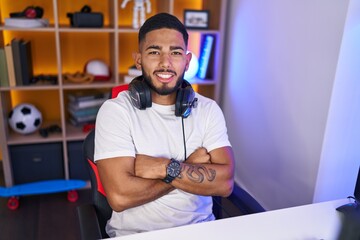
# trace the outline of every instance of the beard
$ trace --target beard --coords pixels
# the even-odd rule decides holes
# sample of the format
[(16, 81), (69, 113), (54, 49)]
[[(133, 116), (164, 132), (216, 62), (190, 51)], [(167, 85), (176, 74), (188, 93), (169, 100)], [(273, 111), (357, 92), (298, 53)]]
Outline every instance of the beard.
[[(143, 68), (142, 67), (143, 77), (144, 80), (153, 91), (160, 95), (169, 95), (177, 91), (182, 84), (183, 79), (185, 72), (179, 76), (174, 87), (170, 88), (167, 84), (163, 84), (161, 87), (157, 87), (154, 85), (152, 80), (150, 76), (146, 74)], [(163, 72), (167, 72), (165, 71), (160, 71)], [(160, 72), (159, 70), (158, 72)]]

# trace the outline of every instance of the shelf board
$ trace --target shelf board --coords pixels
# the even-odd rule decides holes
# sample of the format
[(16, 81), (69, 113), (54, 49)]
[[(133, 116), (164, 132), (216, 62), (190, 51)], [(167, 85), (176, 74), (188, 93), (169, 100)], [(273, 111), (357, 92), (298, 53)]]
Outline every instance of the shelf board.
[(49, 27), (43, 27), (33, 28), (17, 27), (10, 27), (2, 25), (0, 28), (0, 30), (15, 31), (23, 31), (40, 32), (55, 32), (55, 28), (54, 25), (50, 25)]
[(74, 89), (84, 89), (101, 88), (111, 88), (115, 86), (116, 84), (112, 81), (106, 81), (102, 82), (98, 81), (100, 82), (93, 82), (89, 84), (80, 84), (66, 83), (62, 85), (62, 88), (65, 89), (69, 90)]
[(62, 142), (63, 138), (61, 133), (50, 133), (48, 137), (45, 138), (41, 136), (40, 135), (38, 131), (28, 135), (23, 135), (16, 133), (11, 132), (7, 141), (7, 145), (30, 144), (45, 143), (54, 142)]
[(84, 140), (88, 132), (84, 132), (82, 127), (81, 126), (77, 127), (73, 125), (69, 124), (66, 124), (66, 141), (79, 141)]
[(216, 81), (211, 79), (203, 79), (195, 78), (189, 81), (190, 84), (205, 85), (215, 85), (216, 83)]
[(120, 27), (116, 29), (118, 33), (138, 33), (139, 29), (135, 29), (129, 26), (120, 26)]
[(59, 90), (59, 86), (57, 85), (31, 85), (29, 86), (24, 86), (6, 87), (0, 87), (0, 92), (4, 91), (17, 90), (30, 90), (28, 91), (37, 90)]
[(208, 34), (213, 34), (215, 35), (220, 33), (220, 31), (219, 30), (209, 29), (187, 29), (187, 30), (189, 34), (193, 33)]
[(111, 33), (115, 32), (115, 29), (112, 27), (94, 28), (79, 28), (63, 25), (65, 26), (60, 26), (59, 31), (60, 32), (74, 32), (78, 33), (85, 32), (83, 33), (95, 32), (99, 32), (99, 33), (103, 32), (107, 33)]

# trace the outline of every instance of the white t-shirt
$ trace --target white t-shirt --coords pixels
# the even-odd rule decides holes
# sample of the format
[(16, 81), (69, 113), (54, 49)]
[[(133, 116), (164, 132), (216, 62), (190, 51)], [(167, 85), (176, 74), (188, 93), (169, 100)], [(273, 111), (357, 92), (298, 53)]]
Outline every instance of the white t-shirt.
[[(185, 156), (184, 149), (182, 123), (181, 117), (175, 117), (175, 105), (161, 105), (152, 103), (152, 107), (145, 110), (139, 110), (132, 105), (128, 91), (122, 91), (117, 98), (107, 100), (100, 109), (97, 116), (95, 132), (95, 161), (108, 158), (126, 156), (135, 157), (136, 154), (143, 154), (155, 157), (173, 158), (183, 162)], [(120, 212), (113, 212), (111, 218), (107, 224), (106, 231), (110, 237), (121, 236), (129, 234), (166, 228), (213, 220), (212, 207), (212, 198), (208, 196), (201, 196), (188, 193), (177, 189), (152, 202)], [(208, 152), (221, 147), (230, 146), (225, 121), (221, 110), (215, 101), (195, 93), (198, 100), (198, 106), (192, 109), (190, 116), (184, 119), (184, 125), (187, 157), (199, 147), (205, 147)]]

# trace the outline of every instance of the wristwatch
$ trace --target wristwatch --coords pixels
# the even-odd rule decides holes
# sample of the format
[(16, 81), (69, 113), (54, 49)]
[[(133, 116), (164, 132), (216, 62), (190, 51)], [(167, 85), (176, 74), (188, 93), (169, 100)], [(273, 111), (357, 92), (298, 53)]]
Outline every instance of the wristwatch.
[(181, 171), (181, 167), (180, 162), (172, 158), (171, 160), (170, 158), (170, 162), (167, 166), (166, 171), (166, 177), (162, 180), (166, 183), (170, 183), (179, 175)]

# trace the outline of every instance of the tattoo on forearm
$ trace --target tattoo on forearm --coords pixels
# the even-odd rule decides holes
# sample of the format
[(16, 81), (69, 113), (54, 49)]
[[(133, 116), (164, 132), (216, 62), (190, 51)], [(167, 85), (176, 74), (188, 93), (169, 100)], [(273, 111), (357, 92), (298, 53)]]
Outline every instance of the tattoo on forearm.
[(214, 180), (216, 175), (216, 171), (214, 169), (208, 168), (202, 165), (183, 165), (181, 172), (181, 174), (177, 177), (182, 178), (184, 177), (183, 174), (186, 174), (187, 176), (191, 181), (200, 183), (204, 181), (205, 177), (210, 182)]

